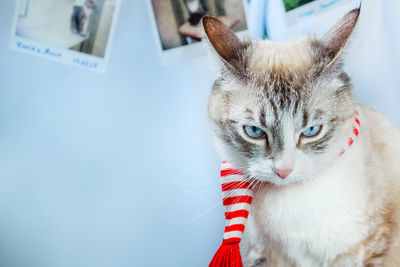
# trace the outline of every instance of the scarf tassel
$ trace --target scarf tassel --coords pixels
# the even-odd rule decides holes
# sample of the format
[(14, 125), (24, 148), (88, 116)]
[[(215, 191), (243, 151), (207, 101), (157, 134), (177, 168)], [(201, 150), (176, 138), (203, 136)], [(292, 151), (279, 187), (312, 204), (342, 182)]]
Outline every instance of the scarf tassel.
[(210, 261), (209, 267), (243, 267), (243, 265), (240, 253), (239, 243), (238, 241), (232, 242), (227, 242), (224, 240), (212, 259), (211, 263)]

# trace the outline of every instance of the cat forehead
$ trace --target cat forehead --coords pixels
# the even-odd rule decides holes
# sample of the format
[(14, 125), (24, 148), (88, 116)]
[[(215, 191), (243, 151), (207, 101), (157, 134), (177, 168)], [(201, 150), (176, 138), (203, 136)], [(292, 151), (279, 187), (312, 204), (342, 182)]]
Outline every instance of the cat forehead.
[[(231, 113), (243, 116), (242, 112), (248, 108), (256, 113), (273, 114), (276, 118), (281, 116), (284, 112), (299, 115), (305, 112), (311, 106), (315, 109), (319, 109), (331, 100), (331, 92), (347, 83), (346, 76), (328, 75), (319, 75), (328, 59), (322, 44), (313, 38), (304, 38), (288, 42), (274, 42), (266, 40), (260, 41), (252, 41), (244, 52), (246, 56), (242, 58), (244, 68), (238, 68), (244, 75), (229, 75), (223, 74), (217, 86), (221, 93), (229, 95), (226, 99)], [(319, 95), (319, 89), (326, 92)]]
[(248, 63), (249, 71), (255, 73), (273, 72), (277, 73), (294, 72), (301, 72), (310, 69), (315, 61), (315, 54), (310, 43), (309, 39), (304, 38), (302, 39), (285, 42), (273, 42), (268, 40), (254, 41), (251, 46), (251, 52)]
[(230, 114), (237, 118), (250, 115), (249, 114), (257, 115), (260, 114), (272, 114), (274, 118), (280, 116), (284, 113), (288, 112), (292, 112), (294, 108), (296, 109), (300, 108), (303, 104), (308, 102), (300, 91), (292, 90), (287, 88), (277, 91), (270, 90), (270, 88), (266, 88), (258, 83), (241, 83), (232, 79), (224, 82), (221, 93), (225, 96), (226, 102), (230, 110)]

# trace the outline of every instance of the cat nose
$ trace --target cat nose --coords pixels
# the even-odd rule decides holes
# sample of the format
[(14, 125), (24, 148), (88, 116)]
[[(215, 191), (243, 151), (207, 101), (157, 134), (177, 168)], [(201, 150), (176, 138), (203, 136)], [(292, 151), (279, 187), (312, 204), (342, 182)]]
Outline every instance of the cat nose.
[(273, 169), (273, 170), (279, 177), (283, 179), (287, 177), (293, 170), (294, 169)]

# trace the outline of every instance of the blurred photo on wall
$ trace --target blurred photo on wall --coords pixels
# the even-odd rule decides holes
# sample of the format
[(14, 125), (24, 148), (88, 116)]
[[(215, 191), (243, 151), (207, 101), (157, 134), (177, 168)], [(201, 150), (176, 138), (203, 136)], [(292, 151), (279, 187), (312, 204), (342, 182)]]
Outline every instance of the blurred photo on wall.
[[(114, 27), (119, 4), (119, 0), (18, 0), (17, 4), (12, 33), (11, 47), (19, 50), (35, 52), (34, 54), (46, 56), (55, 59), (68, 62), (92, 69), (97, 69), (100, 64), (104, 64), (104, 60), (110, 48), (112, 36), (112, 31)], [(72, 56), (71, 52), (75, 52), (80, 54), (80, 56)]]
[[(355, 1), (351, 0), (282, 0), (285, 12), (285, 26), (292, 26), (306, 18), (315, 16), (333, 8), (334, 8), (348, 4)], [(356, 0), (356, 2), (360, 3), (360, 0)]]
[(314, 1), (316, 0), (283, 0), (283, 1), (285, 8), (286, 12), (287, 12), (309, 3)]
[[(164, 54), (168, 53), (173, 54), (178, 57), (190, 49), (185, 47), (198, 47), (195, 45), (201, 41), (201, 18), (205, 15), (210, 15), (216, 17), (236, 33), (243, 33), (247, 30), (246, 13), (246, 1), (242, 0), (148, 0), (151, 18), (154, 26), (154, 35), (159, 46), (160, 54)], [(176, 50), (180, 48), (184, 49)]]

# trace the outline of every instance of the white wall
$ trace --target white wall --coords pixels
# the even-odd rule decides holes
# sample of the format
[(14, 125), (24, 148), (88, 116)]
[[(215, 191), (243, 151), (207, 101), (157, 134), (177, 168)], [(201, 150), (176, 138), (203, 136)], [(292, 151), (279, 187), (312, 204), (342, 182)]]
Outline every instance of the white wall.
[(145, 0), (137, 1), (122, 1), (107, 74), (101, 75), (16, 52), (7, 49), (15, 0), (0, 1), (0, 59), (0, 220), (0, 266), (15, 267), (73, 267), (166, 266), (206, 266), (221, 241), (224, 223), (220, 199), (218, 169), (220, 160), (214, 150), (207, 122), (207, 100), (216, 72), (208, 68), (208, 60), (203, 58), (164, 67), (160, 67)]

